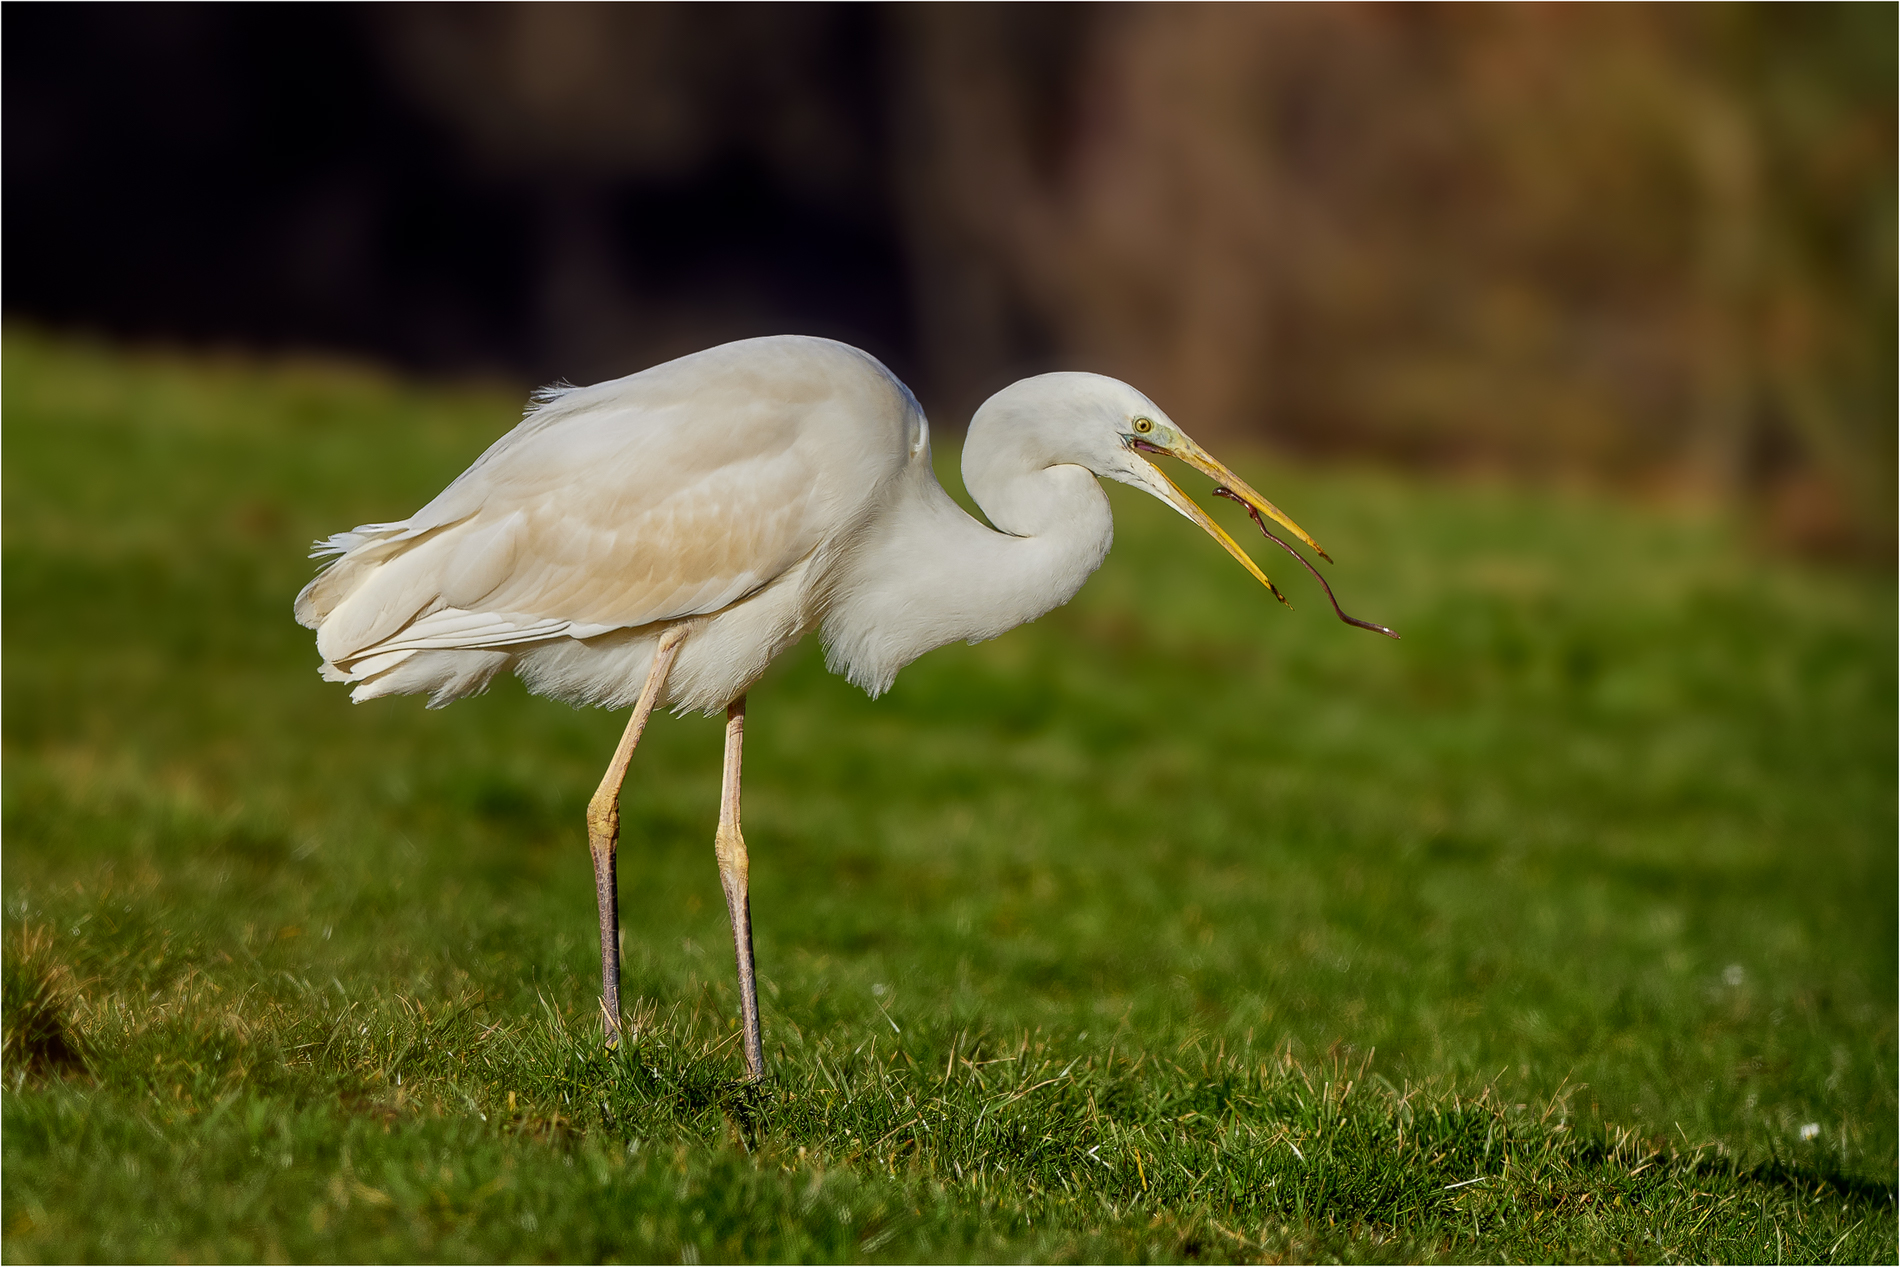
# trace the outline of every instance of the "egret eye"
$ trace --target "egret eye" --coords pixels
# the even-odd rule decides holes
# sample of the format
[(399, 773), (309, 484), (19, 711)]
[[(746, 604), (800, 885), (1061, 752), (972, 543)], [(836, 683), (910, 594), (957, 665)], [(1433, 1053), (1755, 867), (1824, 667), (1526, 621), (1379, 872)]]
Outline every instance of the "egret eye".
[(1137, 433), (1144, 434), (1151, 433), (1154, 429), (1154, 425), (1153, 421), (1145, 417), (1139, 417), (1134, 420), (1133, 425), (1134, 429)]

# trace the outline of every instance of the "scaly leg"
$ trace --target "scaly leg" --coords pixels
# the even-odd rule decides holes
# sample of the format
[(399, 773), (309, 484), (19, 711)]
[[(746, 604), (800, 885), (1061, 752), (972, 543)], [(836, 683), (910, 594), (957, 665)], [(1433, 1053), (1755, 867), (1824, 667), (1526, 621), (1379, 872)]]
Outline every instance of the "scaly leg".
[(601, 1006), (605, 1039), (610, 1048), (617, 1046), (620, 1036), (618, 915), (616, 857), (620, 820), (618, 799), (632, 754), (657, 701), (685, 633), (671, 628), (661, 636), (646, 682), (602, 781), (589, 804), (587, 815), (589, 845), (595, 872), (600, 933), (602, 976)]
[(741, 996), (745, 1056), (748, 1080), (756, 1081), (763, 1076), (762, 1040), (751, 933), (748, 890), (748, 858), (740, 829), (741, 756), (746, 705), (743, 694), (728, 706), (721, 807), (715, 850), (732, 926)]

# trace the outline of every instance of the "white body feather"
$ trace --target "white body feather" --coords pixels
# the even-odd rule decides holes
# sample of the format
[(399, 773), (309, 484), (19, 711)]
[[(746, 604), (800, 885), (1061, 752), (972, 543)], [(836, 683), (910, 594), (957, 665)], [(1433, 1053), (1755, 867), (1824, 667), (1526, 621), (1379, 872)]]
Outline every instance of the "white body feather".
[(666, 628), (687, 627), (662, 703), (681, 709), (716, 710), (747, 690), (777, 653), (822, 627), (830, 664), (875, 696), (917, 655), (954, 640), (991, 638), (1068, 600), (1105, 557), (1113, 533), (1107, 501), (1093, 475), (1123, 478), (1118, 450), (1099, 461), (1072, 452), (1077, 408), (1154, 409), (1130, 387), (1092, 375), (1044, 375), (1000, 392), (973, 419), (964, 462), (966, 486), (1000, 532), (974, 521), (945, 494), (931, 471), (927, 423), (911, 392), (872, 356), (830, 340), (785, 336), (727, 344), (611, 382), (544, 395), (532, 412), (414, 517), (337, 534), (317, 549), (338, 557), (297, 596), (296, 617), (316, 633), (325, 678), (354, 683), (353, 700), (426, 692), (433, 707), (484, 689), (496, 672), (512, 666), (532, 690), (574, 703), (632, 704)]

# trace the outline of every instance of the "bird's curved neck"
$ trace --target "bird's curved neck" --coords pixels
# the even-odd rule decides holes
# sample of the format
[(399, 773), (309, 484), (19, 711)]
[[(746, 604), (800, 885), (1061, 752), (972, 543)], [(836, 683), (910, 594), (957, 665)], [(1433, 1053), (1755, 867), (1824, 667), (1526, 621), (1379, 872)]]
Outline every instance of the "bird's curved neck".
[(831, 664), (874, 695), (887, 688), (899, 669), (926, 651), (956, 641), (983, 641), (1034, 619), (1069, 600), (1104, 559), (1113, 537), (1108, 500), (1091, 472), (1073, 464), (1027, 465), (1015, 454), (965, 453), (966, 487), (998, 531), (969, 516), (937, 483), (926, 452), (908, 468), (884, 509), (871, 541), (845, 569), (824, 624)]

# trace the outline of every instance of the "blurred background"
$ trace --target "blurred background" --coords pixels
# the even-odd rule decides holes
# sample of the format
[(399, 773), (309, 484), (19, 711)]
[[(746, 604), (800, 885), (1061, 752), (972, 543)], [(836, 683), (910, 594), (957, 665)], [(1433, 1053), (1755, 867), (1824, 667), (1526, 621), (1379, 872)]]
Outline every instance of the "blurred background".
[(9, 320), (138, 340), (366, 357), (428, 374), (595, 381), (730, 338), (787, 330), (831, 335), (868, 348), (910, 381), (946, 431), (1012, 377), (1053, 368), (1091, 368), (1133, 381), (1200, 437), (1300, 454), (1618, 487), (1735, 507), (1777, 545), (1828, 556), (1891, 560), (1895, 533), (1895, 6), (733, 6), (540, 4), (463, 6), (10, 6), (5, 17), (5, 310)]

